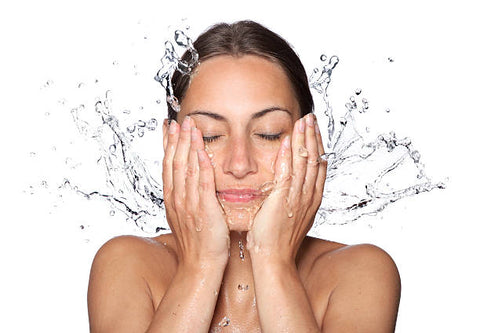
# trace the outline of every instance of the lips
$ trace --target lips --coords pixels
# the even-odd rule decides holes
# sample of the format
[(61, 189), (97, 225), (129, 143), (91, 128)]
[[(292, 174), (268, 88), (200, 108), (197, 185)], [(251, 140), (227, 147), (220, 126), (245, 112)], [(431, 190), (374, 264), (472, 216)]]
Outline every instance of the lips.
[(227, 202), (238, 203), (247, 203), (258, 199), (262, 196), (260, 191), (256, 190), (248, 189), (230, 189), (226, 190), (218, 191), (217, 195), (219, 199)]

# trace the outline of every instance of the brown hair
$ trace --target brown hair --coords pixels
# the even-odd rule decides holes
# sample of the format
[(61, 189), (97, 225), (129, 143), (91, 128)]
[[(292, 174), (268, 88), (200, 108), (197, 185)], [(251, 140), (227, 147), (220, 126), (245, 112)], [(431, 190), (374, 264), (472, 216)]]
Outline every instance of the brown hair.
[[(309, 88), (308, 79), (304, 68), (299, 58), (290, 46), (282, 37), (261, 25), (252, 21), (239, 21), (232, 24), (222, 23), (216, 24), (200, 35), (194, 43), (194, 48), (198, 53), (199, 61), (205, 60), (216, 56), (223, 55), (239, 56), (246, 55), (256, 55), (265, 58), (278, 64), (282, 67), (290, 81), (300, 107), (301, 117), (313, 111), (313, 99)], [(181, 102), (188, 88), (190, 81), (190, 76), (183, 74), (177, 70), (172, 77), (172, 83), (174, 95)], [(169, 119), (176, 119), (177, 113), (168, 103), (168, 115)], [(192, 57), (192, 53), (188, 50), (182, 57), (183, 60), (191, 61)]]

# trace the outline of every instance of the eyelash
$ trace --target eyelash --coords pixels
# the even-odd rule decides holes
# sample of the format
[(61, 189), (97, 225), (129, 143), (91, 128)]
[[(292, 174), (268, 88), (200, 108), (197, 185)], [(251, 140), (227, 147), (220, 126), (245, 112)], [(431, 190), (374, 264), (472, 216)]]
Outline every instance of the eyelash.
[(281, 133), (276, 133), (278, 134), (257, 134), (257, 136), (268, 141), (276, 141), (280, 139), (281, 135)]
[[(276, 141), (280, 139), (281, 135), (281, 133), (276, 133), (278, 134), (255, 134), (262, 139), (269, 141)], [(222, 136), (218, 135), (214, 135), (216, 136), (204, 136), (203, 139), (204, 143), (211, 143), (216, 141)]]
[(211, 143), (217, 141), (220, 137), (220, 135), (215, 135), (217, 136), (204, 136), (203, 139), (204, 143)]

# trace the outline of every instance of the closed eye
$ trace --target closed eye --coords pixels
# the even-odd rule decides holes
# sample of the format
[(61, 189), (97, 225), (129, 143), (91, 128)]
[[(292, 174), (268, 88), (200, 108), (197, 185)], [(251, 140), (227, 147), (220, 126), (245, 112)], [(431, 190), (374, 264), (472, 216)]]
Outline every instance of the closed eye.
[(276, 141), (280, 139), (281, 135), (281, 133), (276, 133), (278, 134), (255, 134), (259, 137), (265, 140), (270, 141)]
[(222, 136), (218, 135), (213, 135), (215, 136), (203, 136), (203, 139), (204, 143), (211, 143), (216, 141)]

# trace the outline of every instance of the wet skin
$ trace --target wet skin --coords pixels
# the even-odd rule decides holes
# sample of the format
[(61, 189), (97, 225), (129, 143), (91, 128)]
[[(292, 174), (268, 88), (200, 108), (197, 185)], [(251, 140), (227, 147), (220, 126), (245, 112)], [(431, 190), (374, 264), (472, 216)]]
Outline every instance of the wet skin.
[(327, 165), (318, 159), (323, 149), (315, 117), (309, 114), (301, 119), (298, 103), (286, 75), (277, 64), (256, 56), (217, 56), (201, 63), (182, 102), (177, 121), (164, 128), (164, 143), (165, 155), (163, 177), (167, 218), (173, 233), (149, 239), (125, 236), (111, 240), (100, 249), (93, 264), (89, 289), (89, 312), (92, 331), (152, 331), (216, 331), (225, 316), (231, 321), (221, 330), (247, 332), (288, 330), (296, 332), (311, 331), (334, 332), (392, 332), (395, 323), (400, 291), (398, 271), (388, 254), (373, 245), (348, 246), (306, 236), (321, 201)]

